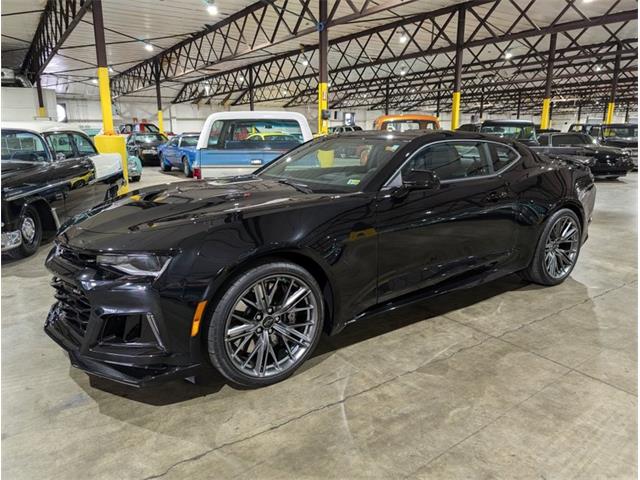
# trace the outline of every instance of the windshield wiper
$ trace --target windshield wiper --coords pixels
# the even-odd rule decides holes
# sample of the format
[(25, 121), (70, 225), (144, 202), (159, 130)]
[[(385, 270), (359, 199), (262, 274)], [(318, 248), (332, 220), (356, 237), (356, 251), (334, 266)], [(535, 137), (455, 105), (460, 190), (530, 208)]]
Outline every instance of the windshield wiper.
[(313, 193), (313, 190), (311, 189), (307, 186), (303, 184), (299, 184), (291, 181), (291, 180), (285, 178), (277, 179), (278, 183), (279, 183), (288, 185), (303, 193)]

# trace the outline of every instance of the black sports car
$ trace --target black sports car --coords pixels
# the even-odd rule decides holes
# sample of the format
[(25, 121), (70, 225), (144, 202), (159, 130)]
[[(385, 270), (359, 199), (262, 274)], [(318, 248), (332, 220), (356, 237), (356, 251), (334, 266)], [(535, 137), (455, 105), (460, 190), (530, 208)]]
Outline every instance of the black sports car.
[(145, 133), (137, 132), (129, 135), (127, 139), (127, 150), (130, 155), (137, 156), (141, 161), (143, 165), (160, 165), (160, 160), (158, 152), (158, 147), (168, 141), (167, 137), (161, 133)]
[[(45, 263), (53, 274), (57, 300), (46, 319), (45, 331), (70, 354), (72, 364), (93, 374), (137, 386), (172, 376), (189, 376), (212, 364), (234, 384), (256, 387), (284, 380), (311, 355), (323, 331), (334, 335), (354, 320), (428, 296), (477, 285), (514, 272), (543, 285), (559, 284), (571, 273), (585, 238), (595, 199), (595, 184), (587, 166), (541, 157), (519, 143), (474, 133), (409, 131), (404, 133), (360, 132), (323, 137), (297, 147), (250, 175), (207, 181), (189, 181), (140, 189), (86, 212), (61, 232)], [(368, 154), (348, 157), (341, 153), (365, 148)]]
[(589, 166), (594, 176), (609, 178), (616, 178), (626, 175), (634, 166), (631, 156), (628, 152), (620, 148), (597, 144), (594, 138), (588, 135), (574, 132), (566, 133), (550, 133), (539, 135), (538, 140), (540, 147), (533, 147), (533, 149), (547, 155), (567, 155), (579, 157)]

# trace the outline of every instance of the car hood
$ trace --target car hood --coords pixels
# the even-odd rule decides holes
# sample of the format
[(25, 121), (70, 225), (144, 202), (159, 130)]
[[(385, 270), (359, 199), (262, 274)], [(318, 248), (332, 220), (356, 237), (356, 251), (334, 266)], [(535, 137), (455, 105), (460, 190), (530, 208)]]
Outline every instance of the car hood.
[(580, 147), (590, 154), (597, 155), (620, 155), (624, 152), (618, 147), (607, 145), (584, 145)]
[[(293, 208), (303, 205), (311, 205), (326, 198), (327, 194), (304, 193), (290, 186), (271, 180), (265, 180), (255, 177), (233, 177), (229, 179), (221, 179), (180, 182), (149, 187), (132, 192), (111, 202), (106, 203), (76, 217), (63, 228), (63, 235), (67, 241), (89, 249), (99, 249), (88, 240), (92, 235), (80, 238), (84, 234), (99, 234), (105, 236), (153, 233), (159, 230), (171, 228), (184, 232), (192, 231), (194, 226), (199, 229), (204, 226), (233, 221), (240, 218), (246, 218), (284, 208)], [(155, 239), (162, 242), (161, 235), (154, 234)], [(80, 242), (73, 242), (74, 238)]]

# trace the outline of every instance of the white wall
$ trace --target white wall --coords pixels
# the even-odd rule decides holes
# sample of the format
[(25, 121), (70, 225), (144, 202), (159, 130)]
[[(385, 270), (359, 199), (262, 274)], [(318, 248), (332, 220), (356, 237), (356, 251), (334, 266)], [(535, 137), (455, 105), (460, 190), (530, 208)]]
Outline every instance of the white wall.
[[(36, 88), (1, 87), (0, 92), (1, 116), (2, 121), (31, 121), (37, 118), (38, 110), (38, 100)], [(48, 117), (56, 121), (57, 116), (56, 111), (56, 94), (55, 90), (43, 89), (43, 98)]]

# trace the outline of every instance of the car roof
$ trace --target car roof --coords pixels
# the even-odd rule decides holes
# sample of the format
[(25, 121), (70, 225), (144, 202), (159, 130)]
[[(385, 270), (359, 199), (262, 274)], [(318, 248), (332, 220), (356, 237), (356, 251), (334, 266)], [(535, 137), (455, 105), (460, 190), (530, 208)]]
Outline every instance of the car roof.
[(531, 121), (514, 119), (497, 119), (493, 120), (486, 120), (481, 124), (484, 125), (506, 124), (521, 125), (533, 125), (535, 124)]
[(391, 132), (379, 130), (364, 130), (362, 131), (353, 131), (337, 134), (330, 134), (321, 138), (356, 138), (367, 139), (390, 140), (397, 138), (398, 140), (407, 141), (417, 140), (423, 143), (431, 143), (446, 140), (454, 140), (458, 139), (467, 140), (487, 140), (508, 145), (513, 143), (511, 140), (505, 139), (488, 134), (478, 132), (464, 131), (434, 130), (410, 130), (403, 132)]
[(0, 125), (0, 129), (24, 130), (39, 134), (60, 131), (71, 131), (81, 133), (85, 133), (81, 129), (71, 124), (58, 122), (46, 121), (16, 121), (12, 122), (2, 122)]

